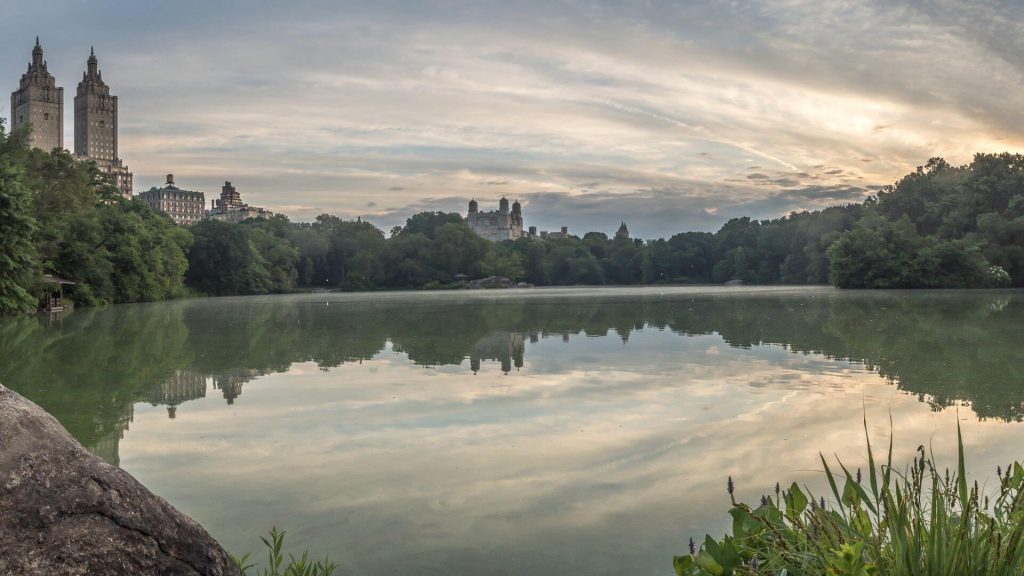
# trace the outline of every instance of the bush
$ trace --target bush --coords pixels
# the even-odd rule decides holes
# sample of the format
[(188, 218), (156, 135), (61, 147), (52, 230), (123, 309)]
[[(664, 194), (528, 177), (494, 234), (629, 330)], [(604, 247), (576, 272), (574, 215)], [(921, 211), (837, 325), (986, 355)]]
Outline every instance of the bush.
[[(677, 575), (812, 575), (860, 576), (879, 575), (1018, 575), (1024, 573), (1024, 468), (1016, 461), (1005, 472), (997, 470), (1000, 482), (992, 497), (983, 494), (977, 483), (967, 483), (963, 444), (958, 424), (958, 469), (940, 471), (922, 445), (910, 468), (901, 472), (892, 468), (892, 440), (887, 463), (877, 466), (868, 440), (868, 476), (864, 485), (859, 468), (854, 476), (841, 462), (835, 475), (823, 455), (821, 459), (834, 500), (817, 499), (794, 483), (785, 491), (776, 484), (776, 499), (764, 495), (757, 507), (735, 502), (731, 477), (728, 484), (731, 501), (732, 533), (718, 540), (708, 536), (699, 551), (691, 538), (689, 554), (673, 558)], [(841, 491), (838, 481), (845, 476)]]

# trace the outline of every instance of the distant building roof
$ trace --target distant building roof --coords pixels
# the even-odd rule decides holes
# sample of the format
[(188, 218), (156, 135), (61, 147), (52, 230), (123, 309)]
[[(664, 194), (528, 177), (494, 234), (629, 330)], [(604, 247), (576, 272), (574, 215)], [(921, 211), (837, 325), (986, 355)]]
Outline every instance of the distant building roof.
[(69, 285), (73, 285), (76, 283), (74, 282), (54, 275), (46, 274), (42, 276), (43, 283), (54, 284)]

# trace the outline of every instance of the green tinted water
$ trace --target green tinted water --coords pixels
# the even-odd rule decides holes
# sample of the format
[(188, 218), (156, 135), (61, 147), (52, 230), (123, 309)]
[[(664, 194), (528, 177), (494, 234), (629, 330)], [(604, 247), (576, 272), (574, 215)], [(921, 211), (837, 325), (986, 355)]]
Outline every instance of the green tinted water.
[(256, 550), (259, 535), (275, 524), (288, 529), (291, 542), (339, 559), (344, 574), (670, 574), (672, 553), (683, 551), (687, 537), (725, 529), (725, 477), (734, 476), (739, 496), (753, 502), (778, 481), (802, 481), (822, 494), (817, 452), (835, 453), (855, 466), (863, 462), (862, 406), (866, 406), (875, 442), (887, 443), (889, 412), (895, 423), (897, 461), (909, 460), (918, 445), (932, 442), (940, 458), (952, 458), (958, 409), (973, 472), (992, 478), (996, 465), (1023, 457), (1024, 369), (1024, 292), (843, 293), (827, 289), (620, 288), (438, 293), (330, 294), (198, 300), (75, 311), (58, 319), (26, 318), (0, 320), (0, 381), (48, 409), (89, 449), (120, 466), (205, 526), (234, 553)]

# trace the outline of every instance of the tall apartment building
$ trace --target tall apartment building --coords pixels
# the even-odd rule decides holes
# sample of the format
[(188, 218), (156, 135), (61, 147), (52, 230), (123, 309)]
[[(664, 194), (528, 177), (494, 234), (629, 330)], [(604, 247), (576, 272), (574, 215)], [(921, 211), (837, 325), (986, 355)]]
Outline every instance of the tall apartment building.
[(19, 89), (11, 94), (11, 129), (16, 130), (27, 125), (31, 127), (30, 146), (49, 152), (55, 148), (63, 150), (63, 88), (56, 86), (55, 78), (48, 72), (47, 64), (43, 57), (43, 50), (37, 36), (35, 46), (32, 51), (32, 58), (27, 71), (21, 78)]
[(118, 156), (118, 97), (110, 95), (110, 88), (103, 80), (94, 51), (91, 49), (82, 81), (78, 85), (74, 101), (75, 109), (75, 156), (81, 160), (95, 162), (100, 171), (108, 175), (124, 196), (130, 197), (132, 193), (132, 174)]

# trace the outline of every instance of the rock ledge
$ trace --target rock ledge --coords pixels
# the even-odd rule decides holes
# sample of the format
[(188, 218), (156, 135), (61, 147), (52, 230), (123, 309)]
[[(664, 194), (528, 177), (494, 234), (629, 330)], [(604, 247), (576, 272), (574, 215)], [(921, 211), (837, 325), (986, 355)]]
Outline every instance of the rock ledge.
[(123, 575), (237, 576), (239, 572), (228, 554), (198, 523), (183, 515), (128, 474), (90, 454), (50, 415), (18, 394), (0, 385), (0, 575)]

